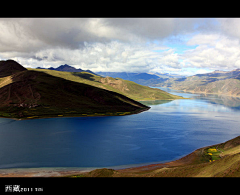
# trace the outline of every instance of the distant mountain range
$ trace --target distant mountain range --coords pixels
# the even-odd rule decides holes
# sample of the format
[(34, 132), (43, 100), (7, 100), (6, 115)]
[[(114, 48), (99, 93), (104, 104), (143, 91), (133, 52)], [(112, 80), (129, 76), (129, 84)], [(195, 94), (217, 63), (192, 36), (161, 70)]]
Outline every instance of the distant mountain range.
[(198, 74), (196, 75), (183, 78), (170, 78), (161, 83), (156, 84), (153, 86), (166, 87), (172, 88), (174, 89), (181, 90), (194, 93), (218, 94), (221, 94), (233, 96), (240, 96), (240, 69), (234, 69), (236, 70), (228, 71), (219, 71), (217, 70), (210, 73), (202, 74)]
[(116, 72), (96, 72), (100, 75), (105, 76), (110, 76), (116, 78), (120, 78), (136, 82), (137, 83), (143, 85), (159, 87), (167, 87), (188, 92), (196, 93), (215, 94), (219, 94), (233, 96), (240, 96), (240, 69), (236, 69), (231, 71), (222, 71), (216, 70), (210, 73), (200, 74), (195, 74), (197, 75), (187, 77), (178, 75), (165, 74), (161, 74), (153, 73), (155, 74), (145, 73), (138, 73)]
[(119, 72), (98, 72), (96, 73), (102, 76), (109, 76), (115, 78), (120, 78), (125, 80), (129, 80), (137, 83), (143, 85), (149, 86), (153, 86), (156, 84), (161, 83), (169, 79), (170, 78), (184, 78), (184, 76), (176, 75), (171, 75), (167, 73), (166, 74), (154, 73), (137, 73)]
[(92, 71), (88, 70), (77, 69), (66, 64), (60, 66), (57, 68), (49, 68), (49, 70), (65, 71), (70, 72), (88, 72), (92, 74), (99, 75), (106, 77), (111, 77), (117, 79), (122, 79), (132, 81), (141, 85), (159, 87), (167, 87), (175, 89), (194, 93), (217, 94), (221, 94), (233, 96), (240, 96), (240, 69), (236, 69), (231, 71), (222, 71), (216, 70), (210, 73), (201, 74), (197, 74), (193, 76), (186, 77), (184, 76), (167, 74), (151, 73), (139, 73), (117, 72), (99, 72), (93, 73)]
[[(185, 78), (184, 76), (178, 75), (172, 75), (167, 73), (163, 74), (157, 73), (139, 73), (119, 72), (97, 72), (95, 73), (90, 70), (82, 70), (81, 68), (77, 69), (69, 65), (65, 64), (66, 65), (60, 65), (59, 67), (55, 68), (52, 67), (48, 68), (47, 69), (50, 70), (60, 71), (67, 72), (87, 72), (95, 75), (99, 75), (105, 77), (121, 78), (122, 79), (132, 81), (141, 85), (152, 86), (153, 86), (156, 84), (161, 83), (169, 79), (170, 78)], [(45, 69), (47, 68), (36, 67), (38, 68), (36, 69)]]
[(31, 69), (43, 72), (44, 72), (53, 76), (59, 77), (76, 82), (84, 83), (89, 85), (108, 90), (116, 92), (135, 100), (139, 101), (158, 100), (170, 100), (182, 98), (183, 97), (175, 96), (159, 89), (141, 85), (131, 81), (122, 79), (120, 78), (114, 78), (107, 76), (105, 77), (94, 74), (87, 72), (75, 72), (55, 71), (47, 69)]

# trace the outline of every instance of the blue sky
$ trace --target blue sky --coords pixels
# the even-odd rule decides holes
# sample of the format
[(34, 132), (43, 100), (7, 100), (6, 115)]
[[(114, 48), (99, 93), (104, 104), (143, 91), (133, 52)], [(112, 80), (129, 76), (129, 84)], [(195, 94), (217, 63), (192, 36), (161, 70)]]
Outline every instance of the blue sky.
[(124, 72), (153, 72), (189, 75), (214, 71), (215, 70), (232, 70), (240, 67), (240, 18), (0, 18), (0, 59), (14, 59), (26, 67), (57, 67), (63, 64), (68, 64), (77, 68), (88, 69), (93, 71)]

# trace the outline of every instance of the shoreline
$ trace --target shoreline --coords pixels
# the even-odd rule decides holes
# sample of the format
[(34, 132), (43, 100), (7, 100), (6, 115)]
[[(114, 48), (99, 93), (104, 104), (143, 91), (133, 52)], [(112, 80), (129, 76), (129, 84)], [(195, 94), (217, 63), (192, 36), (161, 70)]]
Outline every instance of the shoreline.
[[(56, 118), (64, 118), (81, 117), (96, 117), (113, 116), (123, 116), (137, 114), (144, 112), (150, 109), (151, 109), (151, 107), (144, 105), (147, 107), (145, 108), (141, 108), (134, 110), (136, 111), (126, 112), (116, 112), (119, 113), (125, 113), (120, 115), (118, 114), (102, 114), (102, 113), (98, 115), (90, 114), (82, 114), (82, 113), (78, 115), (76, 114), (72, 116), (40, 116), (35, 117), (31, 118), (26, 117), (20, 118), (12, 118), (1, 116), (0, 117), (0, 118), (4, 118), (9, 119), (20, 121), (21, 120), (26, 120), (39, 119)], [(187, 98), (181, 97), (183, 98), (174, 99), (159, 99), (161, 100), (170, 100), (170, 101), (182, 99), (190, 99), (192, 98)], [(158, 99), (154, 99), (156, 100), (139, 100), (140, 103), (146, 101), (146, 102), (151, 101), (155, 101), (160, 100)], [(63, 114), (58, 114), (61, 115)]]
[(188, 90), (184, 90), (173, 88), (169, 88), (174, 90), (183, 91), (185, 93), (199, 94), (212, 95), (227, 96), (232, 97), (236, 97), (240, 98), (240, 95), (232, 95), (224, 93), (209, 93), (201, 91)]
[(82, 117), (97, 117), (114, 116), (124, 116), (129, 115), (138, 114), (142, 112), (144, 112), (152, 108), (150, 107), (146, 107), (148, 108), (143, 108), (135, 110), (136, 111), (128, 112), (116, 112), (119, 113), (125, 113), (123, 114), (112, 114), (114, 115), (106, 114), (101, 114), (97, 115), (91, 114), (87, 115), (89, 114), (80, 114), (76, 116), (77, 115), (69, 116), (63, 116), (65, 115), (61, 116), (40, 116), (32, 118), (27, 118), (29, 117), (23, 118), (25, 117), (21, 118), (13, 118), (5, 117), (1, 116), (0, 118), (3, 118), (10, 119), (18, 121), (23, 120), (42, 119), (53, 118), (65, 118)]
[(68, 168), (46, 167), (40, 167), (38, 168), (14, 168), (4, 169), (0, 169), (0, 176), (1, 178), (16, 177), (62, 177), (76, 174), (80, 174), (88, 172), (93, 170), (96, 168), (71, 168), (73, 169)]
[(188, 154), (173, 160), (169, 161), (155, 162), (144, 163), (138, 164), (132, 164), (112, 166), (100, 167), (48, 167), (26, 168), (12, 168), (0, 169), (0, 177), (4, 178), (11, 177), (21, 177), (19, 178), (32, 177), (81, 177), (86, 175), (90, 172), (105, 171), (117, 171), (120, 175), (135, 176), (139, 176), (143, 177), (142, 173), (150, 173), (148, 172), (156, 173), (163, 170), (173, 169), (181, 167), (197, 166), (201, 166), (207, 163), (207, 164), (212, 165), (210, 164), (214, 162), (200, 162), (201, 158), (207, 148), (215, 147), (219, 147), (221, 145), (226, 145), (234, 147), (236, 146), (239, 147), (235, 152), (238, 152), (240, 148), (240, 136), (238, 136), (225, 142), (212, 145), (205, 146), (195, 150)]
[[(13, 118), (2, 116), (0, 116), (0, 118), (3, 118), (15, 120), (19, 121), (20, 120), (27, 120), (38, 119), (55, 118), (63, 118), (80, 117), (96, 117), (113, 116), (124, 116), (129, 115), (138, 114), (142, 112), (144, 112), (152, 108), (143, 104), (146, 107), (136, 109), (136, 110), (128, 112), (122, 112), (124, 111), (114, 113), (112, 114), (106, 114), (109, 112), (103, 113), (98, 113), (98, 115), (95, 115), (95, 112), (91, 114), (92, 113), (87, 114), (87, 113), (74, 114), (73, 116), (67, 115), (65, 117), (61, 112), (60, 114), (56, 114), (56, 116), (41, 116), (36, 115), (36, 117), (30, 116), (25, 117), (21, 118)], [(181, 96), (176, 96), (180, 98), (163, 99), (145, 100), (136, 100), (141, 103), (142, 102), (149, 101), (166, 100), (170, 100), (170, 101), (182, 99), (192, 99), (190, 98), (185, 98)], [(63, 116), (57, 116), (59, 115), (63, 115)], [(119, 113), (123, 113), (124, 114), (119, 114)], [(30, 117), (32, 118), (29, 118)]]
[(159, 168), (179, 166), (191, 164), (195, 159), (197, 155), (195, 154), (197, 153), (205, 148), (209, 147), (211, 146), (205, 146), (205, 147), (197, 149), (190, 153), (176, 160), (168, 161), (164, 162), (157, 162), (136, 164), (122, 165), (106, 167), (49, 167), (27, 168), (12, 168), (0, 169), (0, 177), (34, 177), (67, 177), (75, 175), (80, 175), (98, 169), (113, 169), (123, 173), (126, 172), (130, 172), (132, 173), (142, 171), (149, 171), (159, 169)]

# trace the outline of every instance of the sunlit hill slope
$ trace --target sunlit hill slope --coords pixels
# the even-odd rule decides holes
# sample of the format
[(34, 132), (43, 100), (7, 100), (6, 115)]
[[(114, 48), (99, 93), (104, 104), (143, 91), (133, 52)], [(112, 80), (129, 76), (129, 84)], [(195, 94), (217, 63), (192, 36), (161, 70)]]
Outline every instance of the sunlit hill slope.
[(16, 118), (21, 119), (29, 119), (46, 117), (79, 116), (89, 116), (122, 115), (137, 113), (148, 109), (150, 108), (135, 100), (157, 100), (166, 99), (170, 100), (182, 97), (172, 95), (161, 90), (139, 85), (133, 82), (120, 79), (116, 79), (109, 77), (103, 77), (87, 72), (66, 72), (53, 70), (25, 68), (18, 63), (12, 60), (5, 61), (0, 61), (0, 99), (1, 103), (0, 108), (0, 117)]
[(85, 83), (76, 82), (59, 77), (48, 74), (44, 72), (26, 69), (16, 62), (12, 60), (8, 60), (6, 61), (1, 61), (0, 66), (0, 99), (1, 103), (0, 108), (0, 116), (3, 117), (23, 119), (50, 117), (73, 116), (91, 116), (114, 115), (122, 115), (136, 113), (148, 109), (148, 107), (121, 94), (89, 85)]
[(73, 81), (87, 84), (104, 89), (116, 92), (124, 95), (130, 98), (138, 101), (143, 100), (141, 101), (150, 100), (167, 100), (180, 99), (183, 97), (173, 95), (159, 89), (141, 85), (131, 81), (125, 80), (120, 78), (104, 77), (89, 73), (90, 72), (68, 72), (52, 70), (44, 69), (28, 69), (30, 70), (34, 70), (44, 72), (51, 75)]

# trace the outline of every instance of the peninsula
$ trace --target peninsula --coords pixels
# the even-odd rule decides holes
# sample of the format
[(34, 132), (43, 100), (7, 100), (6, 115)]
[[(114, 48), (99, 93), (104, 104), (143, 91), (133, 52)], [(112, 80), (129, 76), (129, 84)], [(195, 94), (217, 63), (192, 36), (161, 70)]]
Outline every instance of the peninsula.
[(182, 97), (172, 95), (158, 89), (154, 89), (136, 84), (132, 82), (128, 83), (127, 81), (101, 77), (87, 72), (64, 72), (52, 70), (36, 69), (27, 69), (15, 61), (11, 60), (4, 61), (0, 61), (0, 99), (1, 103), (0, 108), (0, 117), (19, 119), (30, 119), (54, 117), (95, 116), (118, 116), (138, 113), (149, 109), (149, 107), (135, 100), (175, 99)]

